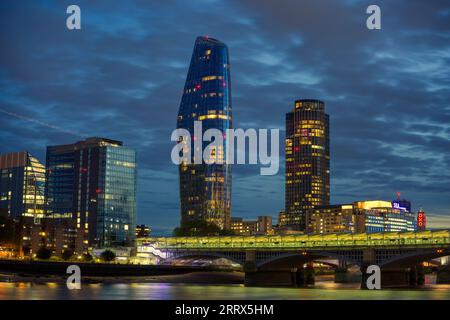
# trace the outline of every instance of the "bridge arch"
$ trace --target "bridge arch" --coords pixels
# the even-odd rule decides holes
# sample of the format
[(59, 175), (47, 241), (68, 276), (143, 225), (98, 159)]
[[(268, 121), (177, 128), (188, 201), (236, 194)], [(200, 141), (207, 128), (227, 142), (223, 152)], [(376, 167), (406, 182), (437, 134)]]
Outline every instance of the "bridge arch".
[(450, 249), (425, 249), (421, 250), (416, 250), (406, 251), (383, 260), (379, 265), (383, 268), (396, 267), (411, 267), (417, 265), (422, 262), (450, 255)]
[(168, 262), (176, 261), (176, 260), (192, 258), (193, 259), (197, 258), (198, 259), (218, 259), (222, 258), (228, 260), (241, 266), (243, 266), (245, 259), (245, 255), (242, 256), (234, 254), (230, 254), (218, 252), (185, 252), (181, 253), (172, 255), (162, 261), (165, 263)]
[(257, 262), (256, 266), (261, 269), (280, 268), (292, 268), (300, 266), (306, 263), (311, 262), (316, 260), (330, 258), (345, 261), (348, 263), (356, 265), (361, 265), (362, 257), (362, 252), (353, 252), (353, 255), (348, 253), (337, 252), (329, 251), (321, 251), (319, 252), (306, 252), (306, 254), (299, 252), (289, 252), (274, 256)]

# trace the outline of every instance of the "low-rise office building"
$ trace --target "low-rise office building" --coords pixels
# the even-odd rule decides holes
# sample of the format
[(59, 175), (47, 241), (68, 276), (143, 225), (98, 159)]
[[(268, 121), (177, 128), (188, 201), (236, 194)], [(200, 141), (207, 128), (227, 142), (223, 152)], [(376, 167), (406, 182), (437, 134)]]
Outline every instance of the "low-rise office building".
[(272, 226), (272, 218), (269, 216), (260, 216), (255, 220), (245, 220), (240, 217), (232, 217), (230, 220), (230, 229), (237, 235), (250, 235), (265, 234), (269, 234), (273, 233)]
[(318, 206), (307, 211), (307, 232), (319, 234), (340, 233), (366, 233), (398, 231), (416, 231), (416, 226), (415, 215), (404, 208), (399, 208), (389, 201), (374, 200), (368, 201), (360, 201), (349, 204), (344, 204), (324, 206)]

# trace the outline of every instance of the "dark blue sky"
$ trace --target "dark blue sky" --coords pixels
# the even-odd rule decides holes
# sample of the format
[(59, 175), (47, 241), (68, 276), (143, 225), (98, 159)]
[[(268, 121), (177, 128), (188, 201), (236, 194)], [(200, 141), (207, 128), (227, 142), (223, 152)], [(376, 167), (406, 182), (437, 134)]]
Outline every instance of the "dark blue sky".
[[(432, 226), (450, 227), (450, 2), (445, 0), (341, 1), (310, 0), (306, 1), (240, 0), (180, 1), (30, 1), (2, 0), (0, 6), (0, 153), (27, 149), (45, 162), (45, 146), (77, 141), (86, 136), (102, 136), (121, 140), (139, 152), (138, 221), (149, 224), (159, 233), (171, 231), (179, 222), (178, 168), (170, 162), (170, 135), (176, 124), (176, 116), (196, 35), (210, 35), (226, 43), (230, 50), (233, 104), (233, 127), (238, 128), (284, 128), (285, 113), (292, 109), (294, 100), (300, 98), (315, 98), (324, 100), (331, 119), (332, 203), (378, 198), (391, 200), (397, 190), (413, 202), (414, 210), (423, 205)], [(284, 166), (276, 176), (259, 176), (259, 166), (238, 166), (233, 173), (233, 215), (252, 218), (262, 214), (276, 216), (284, 206)], [(69, 4), (79, 4), (82, 12), (82, 31), (66, 30), (66, 9)], [(377, 3), (382, 9), (382, 31), (371, 31), (366, 28), (366, 7)]]

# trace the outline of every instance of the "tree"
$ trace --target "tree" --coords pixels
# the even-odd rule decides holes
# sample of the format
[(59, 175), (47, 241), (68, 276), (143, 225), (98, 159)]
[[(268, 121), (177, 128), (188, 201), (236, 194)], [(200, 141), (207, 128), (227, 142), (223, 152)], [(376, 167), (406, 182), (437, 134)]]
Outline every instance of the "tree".
[(201, 220), (195, 221), (190, 221), (183, 224), (183, 226), (174, 229), (173, 234), (175, 236), (214, 236), (223, 235), (221, 236), (230, 235), (236, 235), (230, 230), (221, 229), (215, 224), (211, 223)]
[(49, 249), (45, 247), (42, 247), (37, 251), (36, 256), (37, 258), (43, 260), (49, 260), (52, 255), (52, 251)]
[(64, 250), (62, 253), (62, 259), (67, 261), (71, 259), (74, 253), (72, 250)]
[(108, 249), (101, 253), (101, 259), (104, 261), (108, 262), (112, 261), (116, 258), (116, 254), (112, 251)]
[(85, 253), (84, 255), (83, 253), (82, 260), (86, 262), (91, 262), (93, 259), (92, 255), (89, 253)]
[(12, 244), (16, 242), (16, 229), (16, 225), (13, 220), (7, 217), (0, 215), (0, 243), (8, 244)]

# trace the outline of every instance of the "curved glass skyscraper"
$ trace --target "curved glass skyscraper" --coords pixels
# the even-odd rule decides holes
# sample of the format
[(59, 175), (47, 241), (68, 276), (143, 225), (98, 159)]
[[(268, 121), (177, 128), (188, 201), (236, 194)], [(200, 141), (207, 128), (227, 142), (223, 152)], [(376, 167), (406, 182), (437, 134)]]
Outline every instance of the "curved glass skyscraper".
[[(227, 46), (218, 40), (208, 37), (198, 37), (195, 43), (178, 115), (177, 128), (182, 128), (189, 131), (193, 140), (202, 138), (194, 136), (194, 121), (201, 121), (203, 132), (211, 128), (220, 129), (225, 135), (225, 130), (232, 127), (232, 118), (229, 54)], [(193, 153), (191, 164), (183, 163), (179, 166), (181, 209), (181, 221), (182, 227), (186, 222), (203, 220), (215, 224), (221, 228), (229, 229), (231, 201), (231, 166), (226, 164), (206, 164), (203, 159), (201, 164), (194, 164)], [(224, 134), (224, 145), (217, 150), (218, 156), (225, 160), (226, 150), (226, 138)], [(203, 150), (209, 142), (201, 144)]]

